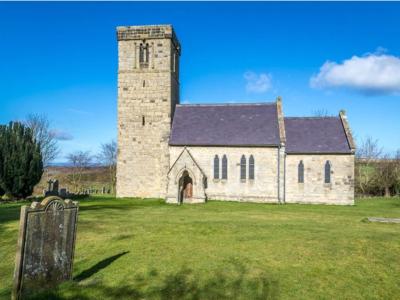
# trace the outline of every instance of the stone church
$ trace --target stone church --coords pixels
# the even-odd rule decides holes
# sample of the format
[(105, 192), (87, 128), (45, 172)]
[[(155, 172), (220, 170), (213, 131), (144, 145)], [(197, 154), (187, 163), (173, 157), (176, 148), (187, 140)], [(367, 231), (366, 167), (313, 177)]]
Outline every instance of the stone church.
[(118, 130), (117, 197), (165, 198), (168, 203), (202, 203), (209, 199), (232, 201), (280, 203), (314, 203), (350, 205), (354, 203), (354, 157), (355, 147), (345, 112), (341, 111), (337, 117), (284, 117), (281, 98), (271, 103), (247, 104), (227, 104), (181, 105), (179, 101), (179, 62), (181, 46), (171, 25), (153, 25), (149, 26), (129, 26), (117, 28), (118, 50)]

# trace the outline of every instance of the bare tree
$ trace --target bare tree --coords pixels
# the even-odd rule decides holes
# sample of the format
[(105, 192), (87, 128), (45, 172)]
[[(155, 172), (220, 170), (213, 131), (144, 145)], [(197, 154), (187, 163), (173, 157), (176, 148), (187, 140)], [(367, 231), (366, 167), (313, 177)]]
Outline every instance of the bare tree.
[(356, 166), (355, 170), (356, 174), (356, 184), (362, 194), (366, 195), (373, 185), (376, 178), (375, 173), (375, 168), (377, 160), (379, 159), (382, 153), (382, 148), (378, 145), (378, 140), (374, 140), (372, 137), (368, 137), (363, 140), (357, 149), (356, 156)]
[(92, 161), (92, 159), (91, 155), (89, 151), (77, 151), (67, 155), (67, 161), (71, 164), (71, 168), (72, 172), (68, 175), (68, 178), (72, 185), (74, 186), (75, 192), (79, 192), (78, 191), (81, 186), (82, 174), (83, 176), (84, 171), (88, 169), (89, 168)]
[(385, 197), (391, 197), (391, 188), (394, 188), (398, 182), (400, 174), (400, 168), (399, 161), (395, 158), (394, 158), (387, 154), (385, 154), (379, 161), (376, 165), (376, 180), (379, 184), (384, 190)]
[(383, 153), (383, 149), (379, 146), (378, 140), (372, 138), (372, 137), (368, 136), (367, 138), (363, 140), (361, 144), (358, 148), (356, 154), (357, 158), (361, 159), (364, 161), (369, 162), (377, 160), (381, 155)]
[(116, 173), (117, 151), (117, 144), (115, 140), (112, 140), (111, 142), (103, 144), (101, 146), (99, 154), (97, 155), (97, 159), (100, 163), (108, 168), (109, 174), (109, 178), (113, 193), (115, 189), (116, 179)]
[(25, 124), (33, 131), (33, 135), (38, 143), (39, 141), (41, 150), (43, 163), (44, 167), (45, 167), (59, 155), (60, 151), (57, 142), (56, 135), (55, 137), (54, 132), (50, 127), (50, 122), (45, 114), (30, 114), (26, 117)]

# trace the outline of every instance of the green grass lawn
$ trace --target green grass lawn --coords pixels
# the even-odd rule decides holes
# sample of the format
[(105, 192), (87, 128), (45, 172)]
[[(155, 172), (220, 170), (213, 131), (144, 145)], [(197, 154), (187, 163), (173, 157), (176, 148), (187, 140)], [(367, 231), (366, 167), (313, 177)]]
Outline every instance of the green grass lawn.
[[(60, 285), (59, 289), (36, 297), (49, 299), (274, 299), (400, 299), (400, 224), (362, 223), (363, 218), (370, 216), (387, 217), (400, 217), (400, 198), (359, 200), (354, 207), (311, 205), (274, 205), (209, 201), (205, 204), (176, 206), (164, 204), (162, 200), (92, 198), (80, 201), (80, 208), (74, 268), (74, 281)], [(9, 299), (12, 285), (12, 279), (18, 231), (18, 218), (21, 204), (0, 205), (0, 299)]]

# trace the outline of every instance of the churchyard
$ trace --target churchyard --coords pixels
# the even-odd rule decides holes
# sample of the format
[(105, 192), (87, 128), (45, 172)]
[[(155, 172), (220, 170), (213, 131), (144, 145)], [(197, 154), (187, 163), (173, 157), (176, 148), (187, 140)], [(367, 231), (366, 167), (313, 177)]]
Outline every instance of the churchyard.
[[(92, 197), (79, 201), (79, 214), (73, 273), (73, 280), (62, 284), (57, 288), (41, 294), (31, 293), (33, 299), (278, 299), (396, 299), (400, 293), (400, 224), (370, 223), (364, 220), (368, 217), (398, 218), (400, 214), (400, 198), (376, 198), (356, 199), (356, 206), (290, 205), (277, 205), (210, 201), (202, 205), (167, 205), (163, 200), (119, 199), (108, 197)], [(18, 233), (20, 207), (28, 202), (0, 204), (0, 299), (10, 299)]]

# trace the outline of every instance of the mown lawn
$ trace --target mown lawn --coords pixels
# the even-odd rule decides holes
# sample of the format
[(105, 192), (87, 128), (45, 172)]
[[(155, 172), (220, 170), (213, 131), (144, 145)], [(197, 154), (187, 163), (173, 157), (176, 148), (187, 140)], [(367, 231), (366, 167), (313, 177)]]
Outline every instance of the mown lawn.
[[(203, 205), (168, 206), (160, 200), (92, 198), (81, 201), (78, 228), (73, 281), (62, 285), (58, 289), (35, 297), (47, 299), (299, 299), (400, 299), (400, 224), (362, 223), (363, 218), (370, 216), (389, 217), (400, 217), (400, 198), (359, 200), (354, 207), (303, 205), (275, 205), (223, 202), (211, 201)], [(0, 205), (0, 299), (9, 299), (10, 295), (18, 230), (20, 204)]]

